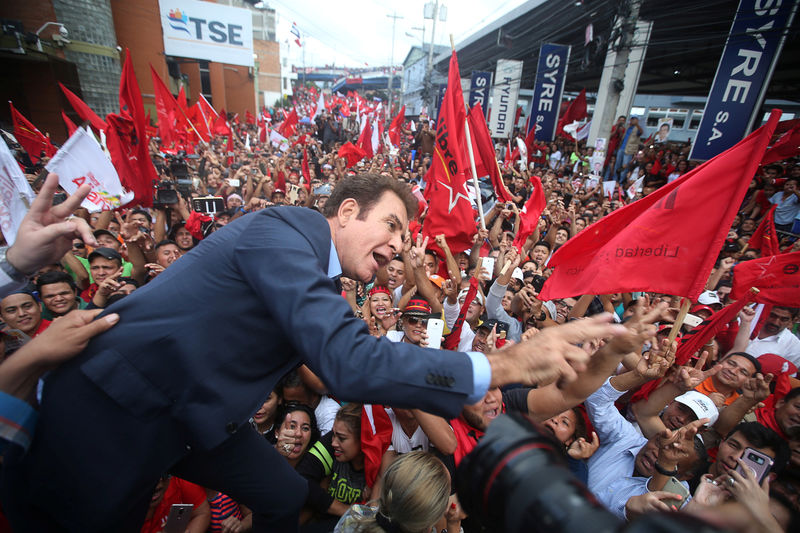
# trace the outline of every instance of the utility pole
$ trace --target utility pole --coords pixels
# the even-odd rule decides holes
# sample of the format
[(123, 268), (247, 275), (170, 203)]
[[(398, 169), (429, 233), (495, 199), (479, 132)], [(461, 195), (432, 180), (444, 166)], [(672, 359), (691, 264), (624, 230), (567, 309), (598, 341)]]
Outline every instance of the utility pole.
[(392, 26), (392, 33), (391, 56), (390, 61), (389, 84), (388, 88), (389, 100), (388, 106), (386, 106), (385, 113), (391, 113), (391, 107), (394, 101), (393, 81), (394, 69), (394, 55), (395, 33), (396, 20), (404, 18), (403, 16), (397, 16), (395, 10), (394, 14), (385, 16), (393, 19)]
[(433, 55), (435, 38), (436, 25), (439, 9), (439, 0), (435, 0), (432, 17), (433, 19), (430, 43), (426, 68), (424, 88), (425, 98), (425, 102), (428, 107), (429, 117), (433, 110), (434, 98), (432, 84)]
[[(593, 120), (593, 124), (597, 123), (596, 129), (592, 126), (589, 142), (593, 143), (597, 137), (607, 137), (615, 121), (621, 94), (625, 85), (625, 75), (641, 5), (644, 0), (625, 0), (621, 3), (615, 24), (612, 30), (612, 37), (615, 33), (618, 37), (616, 46), (612, 40), (609, 44), (609, 55), (613, 49), (616, 54), (607, 83), (598, 91), (598, 99)], [(607, 60), (605, 69), (609, 68)]]

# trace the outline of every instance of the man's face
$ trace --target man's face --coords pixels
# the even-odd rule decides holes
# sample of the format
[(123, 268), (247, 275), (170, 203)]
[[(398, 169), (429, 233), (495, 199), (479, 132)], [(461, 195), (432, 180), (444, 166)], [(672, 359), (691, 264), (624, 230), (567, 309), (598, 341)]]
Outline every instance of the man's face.
[(511, 311), (511, 307), (513, 299), (515, 294), (513, 291), (507, 290), (504, 295), (501, 301), (502, 308), (508, 313), (512, 312)]
[(390, 290), (392, 290), (404, 284), (405, 278), (404, 269), (404, 265), (402, 261), (394, 259), (387, 264), (387, 270), (388, 278), (387, 285)]
[(88, 251), (85, 244), (82, 240), (78, 239), (73, 239), (72, 251), (73, 255), (84, 258), (85, 259), (88, 255)]
[(791, 434), (797, 432), (800, 436), (800, 396), (797, 396), (788, 401), (784, 399), (778, 401), (776, 405), (775, 416), (778, 424), (784, 433)]
[(113, 249), (119, 251), (120, 246), (120, 242), (116, 239), (109, 235), (105, 234), (101, 234), (96, 237), (99, 247), (105, 247)]
[(132, 223), (136, 224), (137, 226), (145, 228), (150, 229), (150, 222), (144, 214), (140, 213), (136, 213), (131, 215), (130, 219)]
[(107, 278), (116, 272), (121, 266), (117, 260), (107, 259), (103, 257), (95, 257), (90, 264), (90, 268), (93, 279), (98, 285)]
[[(655, 439), (650, 439), (647, 443), (637, 454), (635, 460), (635, 472), (642, 476), (652, 476), (655, 472), (655, 463), (658, 457), (658, 447)], [(680, 441), (680, 444), (684, 449), (686, 453), (678, 462), (678, 479), (684, 479), (686, 472), (690, 471), (699, 459), (695, 450), (693, 442)]]
[(472, 346), (472, 350), (477, 352), (486, 353), (488, 346), (487, 342), (490, 331), (484, 327), (480, 327), (476, 332), (473, 341)]
[(763, 332), (770, 336), (776, 335), (784, 329), (792, 324), (792, 320), (793, 318), (791, 312), (786, 309), (776, 307), (772, 309), (762, 329)]
[(42, 286), (40, 296), (46, 308), (55, 316), (61, 316), (72, 310), (77, 308), (76, 294), (67, 282), (60, 282), (44, 285)]
[(137, 287), (134, 285), (130, 283), (125, 283), (111, 294), (123, 294), (127, 296), (128, 295), (132, 293)]
[(28, 294), (12, 294), (1, 300), (0, 301), (0, 316), (10, 329), (17, 329), (30, 336), (35, 332), (41, 321), (40, 309), (33, 297)]
[(502, 395), (499, 388), (495, 388), (488, 391), (482, 400), (475, 404), (464, 407), (461, 414), (464, 419), (469, 425), (478, 430), (485, 432), (491, 421), (501, 414), (502, 408)]
[(666, 427), (671, 430), (676, 430), (697, 419), (696, 415), (694, 413), (689, 407), (678, 401), (672, 401), (666, 408), (662, 414), (661, 418)]
[[(470, 324), (474, 324), (482, 314), (484, 309), (480, 302), (479, 298), (474, 298), (469, 307), (465, 316), (465, 320)], [(466, 298), (462, 297), (458, 299), (459, 306), (462, 306)]]
[(156, 262), (163, 267), (166, 268), (181, 256), (180, 248), (173, 244), (167, 244), (158, 248), (156, 255)]
[(547, 247), (540, 245), (535, 245), (531, 253), (532, 258), (539, 266), (543, 266), (549, 254), (549, 250)]
[(438, 262), (434, 255), (429, 253), (426, 253), (423, 260), (423, 266), (428, 277), (434, 274), (438, 271)]
[(749, 447), (767, 455), (774, 460), (775, 452), (769, 448), (759, 448), (752, 446), (750, 442), (742, 432), (738, 431), (719, 443), (716, 462), (710, 467), (709, 472), (715, 477), (736, 469), (738, 465), (737, 460), (742, 457), (745, 449)]
[(731, 293), (732, 287), (724, 286), (722, 286), (718, 288), (717, 293), (722, 303), (725, 304), (728, 302), (728, 298), (730, 293)]
[(721, 368), (714, 377), (718, 381), (724, 385), (736, 389), (740, 389), (747, 380), (756, 373), (755, 365), (749, 360), (743, 357), (735, 355), (731, 355), (719, 363)]
[(344, 275), (368, 283), (375, 275), (380, 266), (388, 264), (394, 256), (402, 249), (403, 239), (408, 223), (405, 207), (401, 199), (393, 193), (386, 190), (364, 217), (356, 201), (348, 200), (344, 201), (337, 217), (338, 226), (335, 233), (335, 243)]
[(179, 248), (186, 250), (190, 249), (194, 244), (192, 236), (190, 232), (185, 228), (181, 228), (176, 231), (175, 236), (175, 241)]

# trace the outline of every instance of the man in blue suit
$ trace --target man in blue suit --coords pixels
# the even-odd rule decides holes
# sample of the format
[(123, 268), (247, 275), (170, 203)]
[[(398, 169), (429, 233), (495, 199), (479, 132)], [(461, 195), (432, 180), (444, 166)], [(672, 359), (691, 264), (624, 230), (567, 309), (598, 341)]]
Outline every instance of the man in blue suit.
[(214, 234), (150, 283), (106, 310), (120, 315), (118, 326), (92, 340), (84, 354), (50, 374), (44, 385), (39, 428), (28, 455), (6, 459), (2, 492), (4, 508), (17, 531), (138, 531), (156, 481), (167, 472), (227, 494), (254, 510), (254, 531), (295, 531), (307, 485), (246, 421), (264, 401), (279, 378), (300, 363), (306, 363), (340, 399), (419, 408), (451, 417), (483, 396), (487, 388), (509, 383), (540, 384), (574, 379), (588, 358), (575, 344), (586, 339), (609, 336), (625, 330), (596, 319), (542, 331), (535, 339), (488, 356), (425, 349), (372, 337), (337, 292), (333, 278), (343, 274), (366, 282), (401, 249), (409, 218), (418, 204), (404, 183), (382, 176), (360, 175), (339, 182), (322, 213), (293, 207), (268, 209), (243, 217)]

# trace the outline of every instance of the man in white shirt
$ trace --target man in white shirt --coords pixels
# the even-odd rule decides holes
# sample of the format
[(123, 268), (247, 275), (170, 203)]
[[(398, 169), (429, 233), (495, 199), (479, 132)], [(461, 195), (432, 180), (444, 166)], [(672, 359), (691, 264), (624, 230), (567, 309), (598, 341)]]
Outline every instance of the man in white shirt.
[(798, 319), (798, 309), (782, 306), (774, 306), (771, 311), (758, 336), (749, 343), (745, 351), (749, 354), (757, 357), (767, 353), (774, 353), (788, 360), (800, 369), (800, 340), (788, 328)]

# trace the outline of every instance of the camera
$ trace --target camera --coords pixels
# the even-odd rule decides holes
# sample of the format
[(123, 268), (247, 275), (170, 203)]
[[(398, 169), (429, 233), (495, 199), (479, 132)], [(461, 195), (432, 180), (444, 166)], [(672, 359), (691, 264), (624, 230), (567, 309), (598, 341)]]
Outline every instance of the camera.
[(188, 177), (188, 167), (186, 161), (186, 152), (182, 150), (173, 156), (167, 153), (167, 158), (169, 162), (169, 167), (170, 175), (178, 179), (184, 179)]
[(154, 198), (153, 207), (156, 209), (164, 209), (170, 206), (170, 205), (178, 203), (179, 199), (179, 195), (174, 183), (172, 181), (162, 180), (156, 184), (156, 190)]
[(476, 518), (488, 531), (515, 533), (585, 533), (588, 529), (594, 533), (718, 533), (723, 531), (683, 513), (652, 513), (642, 515), (627, 525), (603, 507), (589, 490), (568, 471), (564, 447), (543, 427), (520, 413), (508, 413), (495, 419), (475, 449), (462, 460), (456, 471), (455, 482), (460, 502), (468, 516)]

